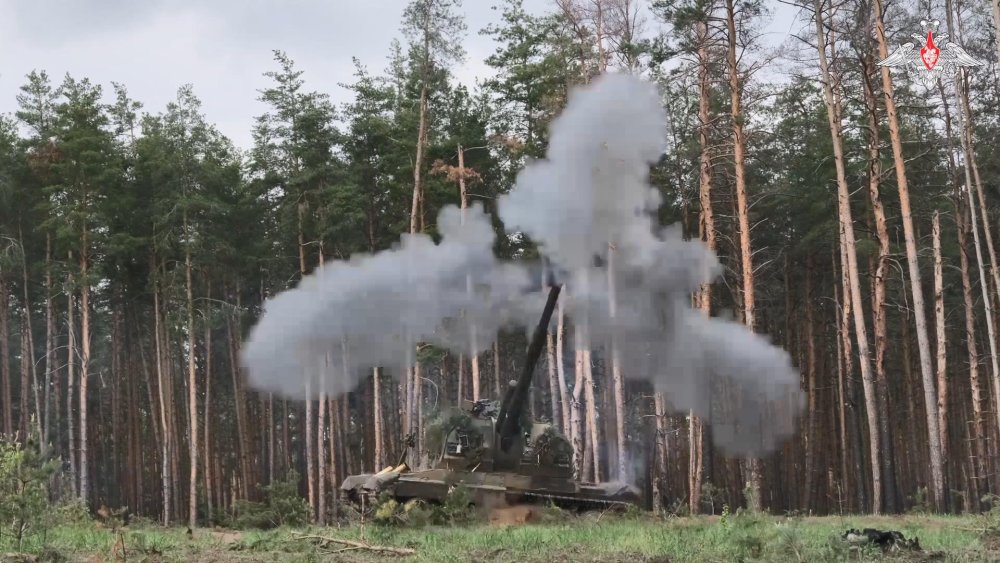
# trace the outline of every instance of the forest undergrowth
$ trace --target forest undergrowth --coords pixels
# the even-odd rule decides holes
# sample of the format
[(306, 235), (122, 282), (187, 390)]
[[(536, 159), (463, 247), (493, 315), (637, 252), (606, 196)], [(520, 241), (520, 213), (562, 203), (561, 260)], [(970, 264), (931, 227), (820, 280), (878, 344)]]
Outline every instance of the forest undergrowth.
[[(947, 516), (914, 514), (890, 517), (853, 515), (818, 517), (752, 515), (744, 513), (714, 516), (655, 518), (646, 513), (612, 514), (599, 512), (575, 515), (547, 507), (534, 522), (498, 525), (479, 513), (459, 524), (355, 522), (337, 527), (283, 527), (267, 530), (197, 529), (190, 533), (183, 527), (165, 528), (143, 520), (118, 528), (95, 521), (58, 525), (24, 542), (23, 553), (0, 555), (1, 561), (376, 561), (401, 558), (413, 562), (520, 561), (622, 561), (655, 562), (780, 561), (1000, 561), (1000, 513), (972, 516)], [(869, 528), (901, 531), (906, 538), (918, 538), (922, 549), (883, 551), (873, 547), (854, 549), (841, 538), (845, 530)], [(367, 546), (400, 550), (388, 553), (370, 550)], [(13, 547), (5, 534), (1, 549)]]

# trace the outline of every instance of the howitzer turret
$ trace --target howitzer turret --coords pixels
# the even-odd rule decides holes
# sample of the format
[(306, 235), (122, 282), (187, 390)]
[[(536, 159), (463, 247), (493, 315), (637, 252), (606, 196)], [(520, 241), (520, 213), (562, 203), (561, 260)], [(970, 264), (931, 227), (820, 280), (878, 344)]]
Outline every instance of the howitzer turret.
[(441, 503), (457, 485), (466, 486), (475, 504), (494, 506), (498, 504), (549, 500), (564, 507), (585, 508), (635, 504), (639, 499), (637, 488), (621, 483), (585, 483), (573, 479), (572, 446), (552, 424), (526, 420), (526, 409), (534, 371), (542, 352), (550, 322), (562, 287), (554, 284), (550, 289), (541, 317), (530, 339), (523, 370), (516, 380), (512, 380), (500, 403), (490, 400), (475, 401), (469, 409), (454, 408), (445, 410), (428, 423), (424, 442), (429, 454), (437, 459), (432, 469), (412, 472), (402, 458), (396, 466), (388, 466), (378, 473), (348, 476), (341, 486), (341, 492), (355, 503), (387, 491), (399, 502), (415, 499)]

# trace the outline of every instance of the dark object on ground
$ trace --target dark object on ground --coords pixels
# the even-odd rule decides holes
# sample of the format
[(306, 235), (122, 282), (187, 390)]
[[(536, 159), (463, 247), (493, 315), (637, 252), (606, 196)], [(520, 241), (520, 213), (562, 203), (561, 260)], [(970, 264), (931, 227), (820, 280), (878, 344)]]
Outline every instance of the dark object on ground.
[(886, 531), (870, 528), (865, 528), (864, 530), (850, 529), (843, 534), (842, 538), (854, 546), (871, 545), (879, 547), (883, 552), (892, 550), (893, 551), (903, 550), (922, 551), (919, 542), (919, 538), (907, 539), (901, 532), (892, 530)]

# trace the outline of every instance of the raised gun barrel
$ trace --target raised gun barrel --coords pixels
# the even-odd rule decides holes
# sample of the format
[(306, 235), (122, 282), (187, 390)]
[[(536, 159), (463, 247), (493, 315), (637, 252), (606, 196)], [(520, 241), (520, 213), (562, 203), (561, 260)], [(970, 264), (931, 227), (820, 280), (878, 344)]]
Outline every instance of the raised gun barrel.
[(534, 369), (541, 354), (551, 317), (561, 290), (561, 285), (552, 285), (540, 321), (536, 327), (529, 345), (523, 370), (512, 390), (505, 395), (497, 421), (498, 435), (500, 447), (504, 452), (508, 451), (513, 440), (522, 430), (520, 426), (520, 419), (527, 400)]

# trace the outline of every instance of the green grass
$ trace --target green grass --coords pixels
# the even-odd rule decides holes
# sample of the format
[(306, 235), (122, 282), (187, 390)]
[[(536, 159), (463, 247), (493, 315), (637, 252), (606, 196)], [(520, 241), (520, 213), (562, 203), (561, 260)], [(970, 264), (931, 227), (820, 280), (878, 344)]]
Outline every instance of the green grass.
[[(362, 539), (360, 527), (235, 532), (201, 529), (190, 539), (182, 529), (148, 526), (124, 530), (127, 561), (382, 561), (400, 559), (416, 562), (522, 562), (565, 561), (675, 562), (806, 561), (1000, 561), (1000, 540), (983, 534), (983, 521), (974, 517), (923, 516), (794, 518), (731, 516), (726, 519), (701, 517), (662, 520), (646, 517), (628, 518), (594, 514), (552, 522), (504, 527), (481, 524), (459, 527), (396, 528), (366, 525), (363, 540), (371, 544), (412, 548), (417, 554), (408, 557), (379, 555), (358, 550), (333, 552), (342, 546), (332, 545), (322, 547), (295, 534), (312, 534), (358, 541)], [(93, 524), (51, 529), (46, 537), (31, 536), (24, 550), (38, 555), (47, 549), (72, 561), (113, 561), (114, 533)], [(868, 527), (900, 530), (908, 537), (919, 536), (923, 554), (902, 553), (885, 556), (875, 552), (851, 553), (839, 539), (845, 529)], [(4, 538), (0, 538), (0, 550), (11, 551)]]

